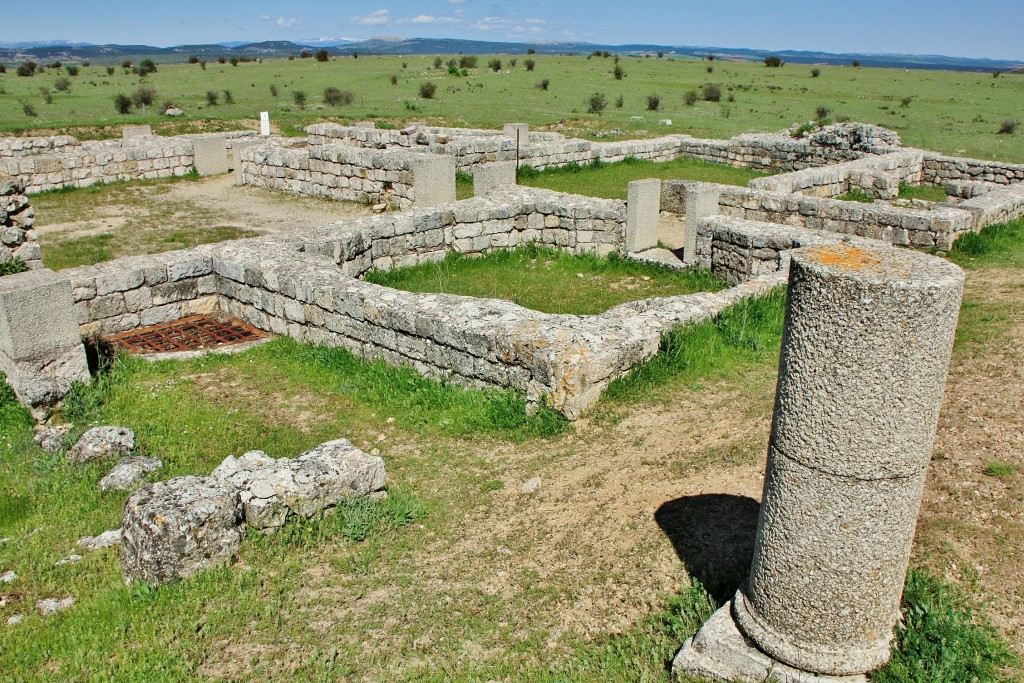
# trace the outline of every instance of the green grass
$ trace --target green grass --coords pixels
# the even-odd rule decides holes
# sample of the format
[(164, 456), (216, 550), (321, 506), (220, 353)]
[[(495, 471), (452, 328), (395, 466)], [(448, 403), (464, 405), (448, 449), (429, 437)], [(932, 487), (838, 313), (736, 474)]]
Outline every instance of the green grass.
[(849, 201), (861, 203), (874, 203), (874, 198), (870, 197), (862, 188), (853, 188), (848, 192), (835, 198), (844, 201)]
[[(521, 62), (510, 73), (492, 74), (485, 68), (470, 70), (468, 77), (454, 77), (432, 67), (434, 56), (365, 56), (319, 63), (314, 60), (272, 60), (237, 65), (209, 63), (205, 71), (197, 65), (165, 64), (143, 80), (118, 68), (111, 77), (100, 64), (82, 68), (67, 93), (53, 92), (53, 104), (44, 104), (39, 87), (50, 88), (65, 74), (53, 69), (30, 78), (19, 78), (12, 68), (0, 76), (0, 128), (10, 131), (88, 126), (78, 133), (117, 138), (122, 124), (151, 123), (162, 133), (192, 132), (255, 125), (256, 112), (266, 110), (286, 134), (298, 134), (296, 126), (327, 119), (350, 120), (373, 118), (394, 124), (414, 119), (493, 128), (514, 120), (593, 138), (598, 131), (614, 132), (608, 139), (675, 133), (721, 138), (747, 132), (772, 132), (814, 119), (816, 108), (826, 106), (838, 116), (897, 129), (905, 145), (986, 159), (1024, 162), (1024, 134), (997, 135), (1001, 121), (1014, 116), (1024, 92), (1024, 75), (1006, 74), (996, 80), (984, 73), (819, 66), (821, 76), (812, 79), (809, 66), (795, 65), (770, 69), (758, 63), (717, 62), (711, 75), (705, 72), (706, 61), (694, 59), (621, 59), (629, 77), (619, 81), (611, 80), (612, 60), (578, 56), (536, 55), (536, 70), (528, 73)], [(166, 120), (159, 105), (127, 115), (116, 114), (112, 100), (118, 93), (131, 94), (141, 83), (154, 87), (160, 103), (168, 100), (183, 108), (184, 117)], [(722, 85), (723, 101), (684, 105), (684, 94), (709, 82)], [(588, 97), (597, 90), (611, 101), (623, 96), (623, 108), (609, 107), (600, 115), (586, 113)], [(347, 106), (328, 106), (321, 95), (327, 86), (354, 92), (355, 100)], [(235, 104), (207, 105), (205, 92), (232, 90)], [(437, 83), (437, 97), (426, 101), (417, 95), (423, 81)], [(659, 112), (646, 112), (646, 96), (656, 91), (662, 95)], [(292, 92), (300, 90), (310, 95), (305, 109), (294, 105)], [(33, 105), (39, 116), (26, 116), (23, 104)], [(544, 78), (551, 80), (547, 92), (534, 86)], [(674, 120), (672, 127), (657, 124), (665, 117)], [(272, 83), (280, 89), (277, 98), (269, 93)], [(900, 106), (903, 98), (912, 98), (910, 106)], [(479, 63), (486, 66), (489, 57), (480, 55)]]
[(928, 185), (909, 185), (901, 182), (900, 187), (899, 198), (904, 199), (915, 199), (938, 203), (946, 202), (947, 196), (944, 188), (940, 186)]
[(1011, 476), (1016, 472), (1016, 468), (1011, 463), (991, 462), (986, 464), (984, 471), (986, 475), (999, 478), (1006, 478)]
[(27, 271), (28, 267), (19, 257), (15, 257), (7, 261), (0, 262), (0, 277), (19, 273)]
[(689, 385), (699, 381), (712, 380), (736, 374), (757, 364), (766, 365), (777, 361), (780, 349), (785, 309), (785, 288), (778, 288), (761, 297), (744, 300), (708, 321), (683, 327), (664, 335), (658, 354), (635, 369), (628, 375), (613, 382), (604, 394), (605, 400), (612, 402), (630, 402), (662, 394), (665, 388)]
[(576, 256), (556, 249), (528, 245), (509, 251), (497, 251), (480, 258), (470, 258), (452, 252), (442, 262), (383, 272), (369, 272), (365, 277), (367, 281), (407, 291), (444, 293), (509, 300), (525, 307), (547, 313), (586, 315), (599, 314), (621, 303), (649, 298), (681, 295), (701, 291), (718, 291), (725, 286), (709, 272), (674, 271), (660, 266), (630, 261), (614, 255), (604, 258), (591, 255)]
[(947, 256), (952, 261), (965, 268), (1003, 267), (1008, 268), (1024, 268), (1024, 219), (1019, 219), (1011, 223), (988, 226), (978, 233), (967, 233), (958, 238)]

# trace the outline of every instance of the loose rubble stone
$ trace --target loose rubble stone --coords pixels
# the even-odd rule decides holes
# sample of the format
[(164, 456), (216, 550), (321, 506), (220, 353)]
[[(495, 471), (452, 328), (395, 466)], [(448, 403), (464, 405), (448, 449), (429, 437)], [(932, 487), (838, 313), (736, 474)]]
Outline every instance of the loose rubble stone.
[(8, 618), (6, 623), (10, 626), (16, 625), (21, 623), (23, 619), (23, 614), (15, 614)]
[(121, 554), (122, 568), (127, 581), (140, 580), (153, 585), (175, 578), (190, 577), (217, 563), (227, 561), (238, 549), (245, 536), (236, 488), (218, 479), (202, 476), (185, 476), (147, 485), (130, 496), (125, 506)]
[(74, 425), (67, 424), (48, 427), (39, 427), (34, 437), (34, 439), (41, 449), (49, 453), (55, 453), (61, 451), (63, 447), (63, 441), (65, 437), (74, 427)]
[(40, 613), (45, 616), (66, 610), (75, 605), (75, 598), (71, 597), (61, 598), (63, 599), (50, 598), (37, 601), (36, 606)]
[(525, 494), (533, 494), (539, 491), (541, 487), (541, 479), (538, 477), (533, 477), (521, 486), (521, 492)]
[(102, 491), (119, 490), (131, 491), (137, 489), (144, 481), (146, 474), (156, 471), (163, 466), (163, 462), (156, 458), (141, 456), (135, 456), (121, 459), (107, 475), (100, 480), (99, 485)]
[(183, 110), (177, 107), (171, 107), (164, 111), (164, 115), (173, 117), (180, 116), (184, 114)]
[(69, 564), (73, 564), (78, 562), (84, 557), (77, 554), (72, 554), (56, 562), (54, 566), (61, 566)]
[(260, 451), (249, 452), (238, 458), (229, 455), (213, 473), (212, 477), (237, 489), (246, 522), (252, 527), (269, 532), (281, 527), (292, 514), (309, 518), (319, 516), (324, 510), (336, 506), (343, 498), (368, 495), (383, 488), (386, 477), (383, 459), (361, 452), (347, 440), (341, 439), (323, 444), (293, 459), (275, 459)]
[(0, 582), (5, 583), (10, 583), (14, 582), (17, 578), (17, 574), (12, 570), (3, 572), (0, 576)]
[(68, 452), (67, 457), (68, 461), (74, 464), (83, 464), (87, 462), (108, 459), (129, 454), (134, 448), (134, 433), (128, 428), (111, 426), (93, 428), (83, 434), (79, 440)]
[(118, 529), (110, 530), (96, 536), (84, 537), (77, 542), (77, 545), (87, 550), (94, 551), (116, 545), (121, 543), (122, 529)]

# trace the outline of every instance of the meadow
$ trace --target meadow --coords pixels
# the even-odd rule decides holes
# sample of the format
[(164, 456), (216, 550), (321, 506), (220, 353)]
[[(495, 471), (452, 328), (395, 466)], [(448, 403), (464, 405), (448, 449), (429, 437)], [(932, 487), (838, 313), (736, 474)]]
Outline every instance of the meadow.
[[(382, 126), (422, 120), (459, 126), (496, 127), (514, 120), (577, 137), (616, 139), (684, 133), (700, 137), (726, 138), (740, 133), (778, 131), (819, 117), (879, 124), (899, 131), (905, 145), (978, 158), (1024, 162), (1024, 130), (999, 134), (1004, 122), (1020, 117), (1020, 102), (1024, 100), (1024, 75), (798, 65), (769, 68), (761, 63), (624, 57), (616, 63), (615, 58), (535, 55), (478, 56), (476, 69), (448, 71), (449, 56), (416, 55), (349, 58), (276, 60), (259, 62), (157, 65), (157, 71), (142, 78), (121, 67), (83, 66), (72, 76), (65, 65), (21, 78), (12, 64), (0, 76), (0, 130), (12, 133), (62, 129), (83, 137), (118, 137), (121, 124), (150, 123), (163, 134), (254, 126), (259, 111), (266, 110), (283, 135), (301, 135), (301, 126), (314, 122), (376, 119)], [(130, 98), (142, 86), (152, 88), (151, 101), (120, 115), (113, 101), (120, 93)], [(719, 85), (720, 101), (706, 101), (702, 96), (704, 85)], [(588, 111), (592, 94), (602, 93), (606, 105), (600, 113)], [(163, 116), (165, 102), (181, 108), (185, 114), (174, 118)], [(437, 86), (431, 99), (420, 97), (423, 82)], [(337, 88), (336, 104), (325, 103), (326, 88)], [(649, 98), (658, 95), (658, 110), (649, 110)], [(688, 107), (686, 93), (698, 91), (698, 98)], [(486, 67), (494, 59), (501, 61), (501, 72)]]

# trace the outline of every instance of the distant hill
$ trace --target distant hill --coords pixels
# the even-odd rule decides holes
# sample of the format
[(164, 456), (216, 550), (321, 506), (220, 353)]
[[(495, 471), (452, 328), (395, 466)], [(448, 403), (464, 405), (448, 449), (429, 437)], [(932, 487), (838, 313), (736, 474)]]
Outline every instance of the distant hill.
[(332, 55), (343, 56), (355, 53), (369, 55), (455, 54), (522, 54), (531, 49), (539, 54), (587, 54), (597, 51), (636, 55), (661, 53), (670, 58), (703, 58), (711, 54), (717, 58), (759, 61), (769, 56), (776, 56), (789, 63), (847, 65), (856, 60), (863, 66), (879, 67), (971, 71), (1012, 71), (1024, 68), (1024, 60), (999, 60), (927, 55), (848, 53), (839, 54), (823, 52), (786, 50), (774, 51), (706, 46), (670, 46), (651, 44), (610, 45), (549, 42), (533, 43), (493, 42), (455, 39), (407, 38), (373, 38), (368, 40), (348, 43), (337, 38), (298, 43), (287, 41), (186, 45), (164, 48), (141, 45), (98, 45), (60, 41), (28, 43), (0, 43), (0, 61), (10, 63), (25, 61), (90, 61), (100, 64), (118, 63), (126, 59), (147, 57), (165, 63), (184, 62), (192, 55), (207, 59), (219, 57), (281, 58), (308, 50), (327, 49)]

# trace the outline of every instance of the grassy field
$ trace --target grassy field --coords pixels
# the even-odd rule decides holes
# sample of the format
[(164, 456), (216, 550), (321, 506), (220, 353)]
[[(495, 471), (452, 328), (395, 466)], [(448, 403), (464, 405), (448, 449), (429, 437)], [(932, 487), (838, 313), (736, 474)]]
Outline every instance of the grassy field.
[[(458, 125), (497, 127), (508, 121), (521, 121), (574, 136), (619, 138), (676, 133), (725, 138), (742, 132), (775, 131), (813, 119), (820, 107), (830, 116), (883, 125), (899, 131), (905, 145), (980, 158), (1024, 162), (1024, 129), (1012, 134), (996, 134), (1005, 120), (1021, 117), (1019, 104), (1024, 98), (1024, 75), (903, 70), (821, 66), (815, 78), (810, 66), (790, 64), (778, 69), (745, 62), (622, 58), (623, 79), (615, 80), (613, 59), (558, 56), (533, 56), (535, 70), (526, 70), (526, 56), (500, 56), (505, 70), (495, 74), (484, 67), (491, 57), (479, 56), (480, 68), (469, 70), (467, 77), (449, 75), (446, 68), (433, 69), (434, 56), (408, 56), (365, 56), (319, 63), (312, 59), (280, 60), (242, 64), (163, 65), (143, 80), (117, 67), (111, 76), (100, 66), (83, 67), (75, 77), (54, 68), (32, 77), (18, 77), (12, 67), (0, 76), (0, 128), (8, 131), (84, 127), (78, 134), (118, 136), (117, 126), (127, 123), (153, 123), (163, 133), (232, 127), (246, 120), (251, 127), (260, 110), (267, 110), (284, 134), (299, 134), (295, 127), (315, 121), (375, 118), (396, 124), (410, 120), (427, 120)], [(131, 95), (141, 84), (155, 88), (155, 103), (126, 115), (115, 113), (114, 96)], [(685, 105), (684, 94), (707, 84), (721, 85), (721, 100)], [(351, 104), (325, 105), (323, 91), (329, 86), (353, 93)], [(604, 93), (608, 105), (601, 114), (587, 112), (591, 94)], [(186, 115), (173, 120), (162, 116), (164, 101), (183, 107)], [(420, 84), (430, 81), (438, 87), (432, 100), (419, 97)], [(659, 110), (647, 110), (648, 95), (660, 95)], [(61, 78), (71, 81), (66, 92), (56, 89)], [(218, 105), (208, 104), (208, 90), (218, 95)], [(305, 93), (306, 104), (296, 104), (296, 92)], [(550, 81), (547, 91), (536, 87), (543, 79)], [(659, 125), (660, 119), (672, 119), (672, 126)]]
[(525, 307), (547, 313), (586, 315), (598, 314), (625, 302), (657, 297), (674, 296), (701, 291), (718, 291), (725, 285), (708, 272), (675, 271), (654, 265), (635, 262), (616, 257), (576, 256), (557, 250), (529, 245), (509, 252), (498, 252), (479, 258), (468, 258), (452, 253), (444, 261), (385, 272), (370, 272), (365, 276), (368, 281), (407, 291), (444, 293), (509, 300)]

